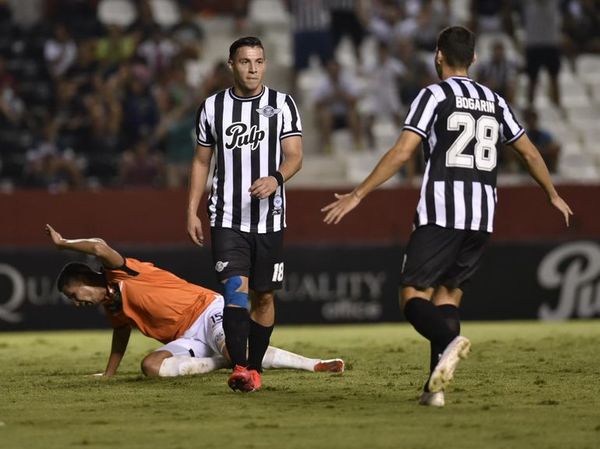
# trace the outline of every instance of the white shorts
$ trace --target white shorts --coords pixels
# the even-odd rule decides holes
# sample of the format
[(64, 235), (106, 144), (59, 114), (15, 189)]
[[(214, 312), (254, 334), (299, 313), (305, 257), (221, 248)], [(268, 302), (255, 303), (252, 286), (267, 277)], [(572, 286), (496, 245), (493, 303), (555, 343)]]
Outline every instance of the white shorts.
[(156, 351), (170, 351), (174, 356), (189, 355), (200, 358), (203, 357), (209, 357), (222, 354), (225, 343), (225, 336), (222, 325), (223, 315), (224, 301), (223, 297), (219, 295), (217, 299), (210, 304), (207, 308), (181, 337), (157, 349)]

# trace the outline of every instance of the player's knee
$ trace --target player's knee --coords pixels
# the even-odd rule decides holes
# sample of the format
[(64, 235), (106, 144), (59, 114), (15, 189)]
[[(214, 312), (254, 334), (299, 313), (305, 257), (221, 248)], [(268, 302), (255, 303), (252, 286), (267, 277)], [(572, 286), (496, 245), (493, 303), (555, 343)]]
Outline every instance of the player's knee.
[(155, 377), (159, 375), (160, 367), (162, 363), (167, 357), (163, 355), (156, 352), (153, 352), (144, 358), (141, 363), (141, 369), (144, 374), (149, 377)]
[(238, 290), (243, 284), (241, 276), (233, 276), (224, 282), (224, 295), (225, 306), (235, 306), (242, 307), (248, 309), (249, 307), (248, 292), (240, 291)]
[(257, 311), (263, 309), (267, 309), (272, 307), (274, 303), (274, 292), (264, 292), (262, 293), (258, 293), (252, 296), (252, 310)]

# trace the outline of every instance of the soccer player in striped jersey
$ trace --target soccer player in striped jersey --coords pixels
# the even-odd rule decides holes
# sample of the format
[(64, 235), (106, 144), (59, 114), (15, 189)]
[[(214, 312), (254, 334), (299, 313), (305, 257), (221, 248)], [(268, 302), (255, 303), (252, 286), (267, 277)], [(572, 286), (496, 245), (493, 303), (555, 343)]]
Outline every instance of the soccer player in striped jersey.
[[(136, 327), (145, 335), (160, 341), (163, 345), (145, 357), (141, 363), (142, 371), (148, 376), (169, 377), (204, 373), (231, 366), (225, 347), (222, 323), (223, 299), (221, 295), (209, 289), (190, 283), (150, 263), (124, 257), (112, 248), (103, 239), (66, 239), (48, 224), (45, 230), (56, 247), (96, 256), (104, 267), (99, 271), (95, 271), (85, 263), (71, 262), (64, 267), (57, 280), (57, 289), (74, 302), (76, 306), (102, 306), (113, 327), (111, 351), (105, 371), (99, 375), (110, 377), (116, 373), (127, 348), (132, 327)], [(344, 372), (344, 362), (340, 359), (321, 360), (309, 358), (270, 346), (264, 355), (263, 364), (266, 368), (290, 368), (318, 372)]]
[(459, 306), (465, 286), (476, 270), (493, 227), (496, 199), (497, 151), (500, 142), (511, 146), (524, 160), (527, 170), (545, 192), (550, 202), (563, 216), (567, 227), (572, 210), (555, 190), (547, 168), (539, 152), (531, 142), (502, 97), (468, 77), (468, 69), (475, 59), (475, 39), (473, 33), (464, 27), (455, 26), (444, 29), (438, 36), (435, 63), (441, 82), (422, 89), (411, 105), (402, 132), (394, 146), (385, 154), (367, 178), (349, 194), (336, 195), (337, 200), (323, 208), (326, 224), (337, 223), (360, 203), (365, 196), (396, 173), (422, 143), (426, 161), (426, 166), (412, 232), (402, 261), (400, 299), (405, 317), (431, 344), (430, 375), (420, 399), (422, 405), (444, 406), (444, 389), (451, 379), (459, 360), (468, 354), (470, 340), (460, 335)]
[(232, 389), (245, 392), (258, 390), (261, 385), (261, 363), (274, 326), (274, 290), (281, 288), (284, 274), (283, 249), (283, 232), (285, 225), (286, 200), (284, 185), (302, 166), (302, 146), (300, 117), (292, 97), (264, 86), (262, 81), (266, 66), (266, 59), (261, 41), (253, 36), (236, 40), (230, 47), (228, 64), (233, 74), (233, 86), (206, 99), (199, 108), (196, 122), (197, 146), (191, 169), (187, 230), (191, 239), (198, 245), (203, 245), (202, 224), (197, 210), (207, 182), (211, 160), (214, 152), (215, 164), (208, 204), (213, 257), (217, 276), (223, 284), (225, 304), (223, 318), (227, 349), (235, 365), (228, 383)]

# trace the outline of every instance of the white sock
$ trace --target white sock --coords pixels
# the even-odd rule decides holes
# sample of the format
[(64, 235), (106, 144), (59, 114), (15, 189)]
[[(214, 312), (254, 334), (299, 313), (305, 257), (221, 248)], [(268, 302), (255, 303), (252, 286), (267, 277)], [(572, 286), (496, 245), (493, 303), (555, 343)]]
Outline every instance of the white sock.
[(175, 356), (164, 359), (160, 367), (159, 372), (159, 377), (169, 377), (207, 373), (222, 368), (230, 366), (229, 362), (224, 357), (218, 356), (212, 357), (198, 358), (187, 356)]
[(262, 362), (262, 366), (267, 369), (272, 368), (284, 368), (297, 369), (309, 371), (314, 371), (314, 366), (321, 360), (308, 358), (291, 352), (280, 349), (275, 347), (269, 346), (266, 351), (265, 355)]

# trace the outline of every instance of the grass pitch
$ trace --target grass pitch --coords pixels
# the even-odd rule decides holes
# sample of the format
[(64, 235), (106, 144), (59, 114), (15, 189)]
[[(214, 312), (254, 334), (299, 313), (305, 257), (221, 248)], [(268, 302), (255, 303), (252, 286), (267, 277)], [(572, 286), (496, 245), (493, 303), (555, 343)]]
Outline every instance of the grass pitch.
[(247, 395), (232, 392), (226, 387), (227, 371), (223, 370), (206, 375), (171, 379), (147, 379), (140, 375), (139, 360), (159, 344), (135, 333), (117, 377), (102, 380), (89, 375), (103, 370), (110, 346), (110, 331), (88, 331), (0, 334), (0, 449), (73, 448), (299, 448), (357, 448), (445, 448), (522, 448), (533, 449), (600, 448), (600, 362), (598, 349), (600, 321), (558, 323), (463, 323), (463, 334), (470, 337), (473, 344), (471, 356), (459, 366), (454, 383), (447, 392), (445, 409), (436, 409), (415, 405), (426, 375), (428, 344), (406, 324), (312, 327), (277, 327), (272, 341), (275, 345), (310, 356), (328, 357), (343, 356), (348, 366), (343, 376), (271, 369), (263, 375), (264, 390)]

